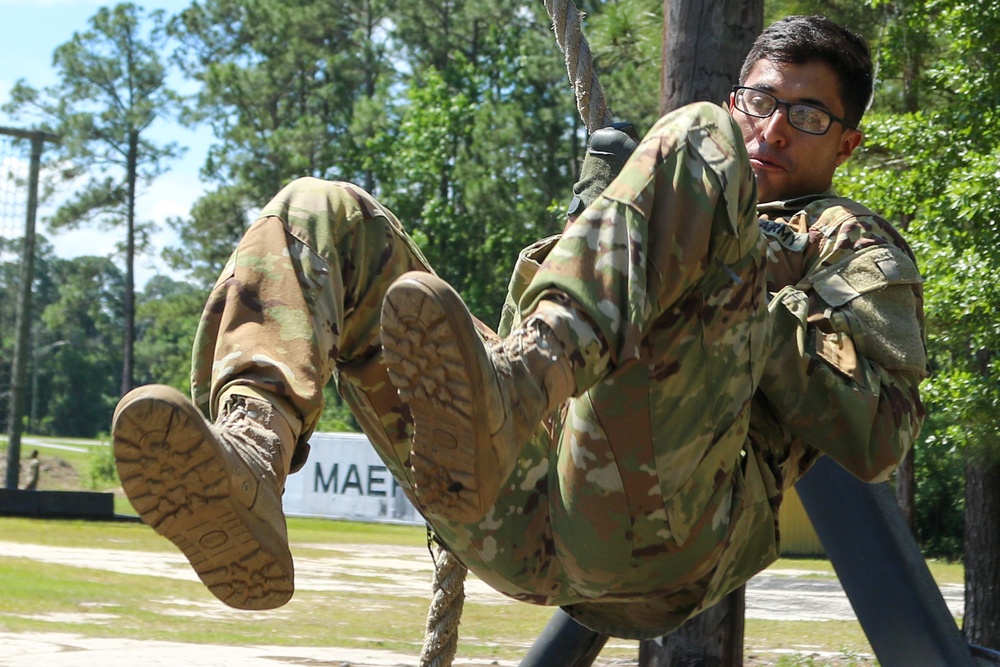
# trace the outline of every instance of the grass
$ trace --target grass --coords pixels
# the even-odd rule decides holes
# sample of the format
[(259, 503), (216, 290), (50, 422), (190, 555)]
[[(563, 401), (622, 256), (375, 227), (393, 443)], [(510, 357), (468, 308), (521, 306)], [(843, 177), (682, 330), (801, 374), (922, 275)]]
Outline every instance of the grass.
[[(366, 576), (336, 575), (341, 586), (327, 591), (299, 590), (289, 605), (271, 612), (242, 612), (222, 606), (198, 581), (140, 574), (124, 574), (61, 563), (44, 563), (31, 558), (1, 557), (0, 562), (0, 630), (8, 632), (68, 632), (90, 636), (238, 645), (258, 644), (385, 649), (415, 655), (420, 651), (429, 584), (387, 594), (381, 588), (395, 583), (393, 570)], [(856, 656), (871, 652), (856, 621), (783, 622), (748, 619), (745, 632), (746, 664), (797, 667), (871, 665)], [(519, 660), (550, 618), (553, 610), (473, 595), (467, 600), (460, 633), (460, 656), (472, 659)], [(142, 524), (0, 518), (0, 541), (56, 547), (101, 548), (127, 551), (177, 554), (173, 546)], [(290, 541), (296, 558), (377, 557), (380, 547), (424, 547), (425, 533), (417, 527), (292, 518), (289, 522)], [(638, 643), (613, 639), (601, 654), (601, 660), (635, 660)], [(781, 560), (776, 568), (809, 570), (815, 576), (834, 576), (827, 562), (819, 560)]]
[[(5, 557), (0, 558), (0, 630), (8, 632), (70, 632), (89, 636), (242, 645), (260, 644), (388, 649), (416, 655), (420, 650), (428, 603), (429, 581), (407, 593), (384, 594), (379, 586), (394, 584), (392, 570), (380, 576), (337, 575), (345, 590), (323, 591), (299, 590), (289, 605), (271, 612), (240, 612), (221, 605), (199, 582), (162, 577), (124, 574), (64, 564), (43, 563), (29, 558)], [(460, 655), (472, 658), (516, 660), (539, 633), (553, 610), (494, 600), (478, 601), (468, 599), (462, 623)], [(173, 546), (142, 524), (102, 524), (72, 521), (60, 522), (0, 517), (0, 541), (51, 546), (176, 553)], [(311, 519), (290, 519), (289, 532), (296, 558), (345, 556), (343, 545), (371, 545), (363, 551), (368, 558), (377, 558), (380, 546), (424, 547), (425, 532), (417, 527), (350, 523)], [(636, 654), (634, 646), (609, 650), (625, 657)]]
[[(424, 558), (424, 581), (409, 588), (384, 590), (395, 583), (395, 571), (330, 574), (339, 585), (332, 590), (298, 590), (289, 605), (271, 612), (242, 612), (222, 606), (183, 566), (186, 578), (120, 573), (90, 568), (86, 564), (48, 563), (30, 558), (0, 556), (0, 632), (66, 632), (94, 637), (142, 639), (233, 645), (276, 645), (363, 648), (393, 650), (416, 656), (420, 649), (430, 590), (429, 557)], [(750, 618), (745, 625), (745, 664), (785, 667), (859, 667), (873, 665), (870, 648), (857, 621), (765, 621)], [(552, 614), (550, 609), (473, 595), (466, 602), (460, 633), (459, 657), (488, 660), (520, 660)], [(420, 527), (291, 518), (287, 524), (295, 558), (326, 564), (344, 557), (377, 559), (382, 547), (426, 547), (425, 533)], [(84, 549), (102, 548), (135, 553), (138, 560), (147, 552), (180, 556), (174, 546), (140, 523), (98, 523), (0, 518), (0, 542)], [(94, 459), (93, 446), (66, 439), (46, 439), (45, 443), (22, 446), (23, 455), (36, 448), (50, 469), (39, 487), (43, 489), (75, 484)], [(772, 568), (802, 571), (805, 577), (836, 577), (828, 561), (818, 559), (780, 559)], [(601, 654), (601, 660), (635, 661), (638, 642), (612, 639)], [(962, 583), (962, 565), (933, 561), (928, 564), (938, 583)], [(104, 490), (117, 490), (116, 511), (121, 514), (135, 513), (118, 488), (109, 483)]]

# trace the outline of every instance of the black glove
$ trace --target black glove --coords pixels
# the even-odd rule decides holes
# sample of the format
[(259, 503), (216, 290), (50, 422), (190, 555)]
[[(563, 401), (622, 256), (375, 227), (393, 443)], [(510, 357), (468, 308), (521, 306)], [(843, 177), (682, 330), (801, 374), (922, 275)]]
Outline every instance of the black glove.
[(597, 198), (618, 174), (629, 157), (638, 145), (638, 138), (633, 125), (629, 123), (616, 123), (611, 126), (597, 130), (592, 134), (588, 143), (588, 149), (581, 168), (580, 178), (573, 186), (574, 195), (566, 211), (568, 216), (578, 215)]

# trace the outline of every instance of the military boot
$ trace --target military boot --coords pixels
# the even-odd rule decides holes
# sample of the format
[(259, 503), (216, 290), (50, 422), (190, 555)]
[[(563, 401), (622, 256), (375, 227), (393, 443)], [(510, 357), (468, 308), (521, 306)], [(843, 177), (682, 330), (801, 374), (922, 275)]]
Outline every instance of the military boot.
[(391, 379), (415, 419), (410, 463), (415, 479), (415, 493), (422, 509), (445, 519), (469, 523), (483, 518), (497, 499), (501, 487), (513, 470), (522, 447), (532, 436), (544, 417), (574, 394), (575, 386), (573, 371), (561, 345), (542, 318), (532, 316), (505, 338), (481, 336), (461, 298), (446, 282), (429, 273), (413, 272), (402, 275), (389, 287), (383, 304), (381, 324), (384, 359)]
[(282, 492), (297, 434), (275, 407), (261, 398), (233, 393), (222, 396), (220, 415), (212, 425), (183, 394), (168, 386), (152, 385), (136, 388), (121, 399), (115, 411), (112, 427), (115, 459), (125, 493), (145, 523), (179, 547), (205, 585), (225, 604), (240, 609), (271, 609), (285, 604), (294, 593), (293, 565), (281, 503)]

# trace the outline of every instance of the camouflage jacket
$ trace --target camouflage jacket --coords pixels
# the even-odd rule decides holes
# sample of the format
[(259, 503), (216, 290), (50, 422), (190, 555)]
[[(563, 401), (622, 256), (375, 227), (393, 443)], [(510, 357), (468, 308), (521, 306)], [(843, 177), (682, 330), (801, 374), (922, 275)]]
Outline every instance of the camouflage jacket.
[[(770, 345), (760, 384), (752, 402), (749, 430), (744, 443), (742, 473), (738, 478), (732, 506), (743, 508), (732, 516), (728, 536), (717, 547), (692, 541), (677, 552), (650, 559), (688, 584), (670, 595), (665, 581), (654, 584), (664, 573), (637, 566), (660, 592), (618, 603), (611, 599), (563, 606), (569, 614), (587, 626), (616, 636), (649, 637), (671, 630), (685, 615), (712, 605), (776, 559), (780, 550), (778, 512), (783, 494), (823, 452), (865, 481), (885, 480), (913, 444), (925, 415), (917, 387), (927, 374), (921, 283), (910, 247), (888, 223), (853, 201), (825, 193), (792, 201), (758, 205), (759, 227), (767, 242)], [(700, 497), (716, 486), (696, 473), (673, 502), (718, 511), (721, 507)], [(692, 560), (709, 559), (698, 566)]]
[(829, 193), (758, 206), (761, 229), (768, 241), (768, 288), (772, 321), (770, 353), (753, 405), (749, 439), (776, 514), (783, 490), (791, 486), (821, 454), (827, 454), (863, 481), (884, 481), (907, 453), (917, 437), (925, 412), (918, 393), (919, 382), (928, 375), (921, 281), (910, 246), (891, 225), (858, 203)]

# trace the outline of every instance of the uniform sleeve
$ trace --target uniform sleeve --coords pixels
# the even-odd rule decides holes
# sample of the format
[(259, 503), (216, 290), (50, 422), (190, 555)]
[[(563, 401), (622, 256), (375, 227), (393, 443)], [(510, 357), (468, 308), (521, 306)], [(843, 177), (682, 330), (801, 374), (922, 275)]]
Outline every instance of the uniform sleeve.
[(834, 229), (824, 231), (816, 260), (799, 283), (782, 288), (770, 301), (772, 324), (770, 354), (758, 389), (783, 425), (796, 437), (833, 458), (863, 481), (884, 481), (896, 467), (916, 440), (925, 414), (917, 386), (927, 374), (921, 280), (908, 247), (883, 220), (850, 217)]

